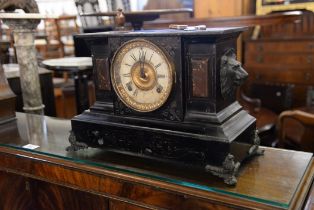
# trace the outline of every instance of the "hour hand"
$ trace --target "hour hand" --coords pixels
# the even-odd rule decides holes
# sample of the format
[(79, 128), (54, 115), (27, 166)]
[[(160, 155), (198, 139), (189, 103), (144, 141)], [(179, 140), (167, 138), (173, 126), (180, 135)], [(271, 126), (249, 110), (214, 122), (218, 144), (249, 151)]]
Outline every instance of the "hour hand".
[(141, 62), (140, 66), (141, 64), (140, 69), (140, 77), (144, 79), (146, 78), (145, 72), (144, 69), (144, 62)]
[(145, 61), (145, 59), (146, 51), (145, 53), (143, 52), (142, 52), (139, 61), (140, 59), (140, 74), (141, 78), (145, 79), (146, 77), (144, 69)]

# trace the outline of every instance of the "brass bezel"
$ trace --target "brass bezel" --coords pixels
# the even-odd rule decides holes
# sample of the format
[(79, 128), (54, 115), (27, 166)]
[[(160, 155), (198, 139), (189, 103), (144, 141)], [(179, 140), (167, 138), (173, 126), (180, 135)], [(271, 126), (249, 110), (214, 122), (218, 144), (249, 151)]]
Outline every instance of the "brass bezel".
[[(110, 73), (112, 85), (117, 95), (122, 102), (128, 107), (139, 112), (150, 112), (156, 110), (165, 104), (165, 103), (169, 97), (172, 90), (172, 87), (175, 82), (174, 80), (175, 76), (174, 66), (173, 63), (169, 57), (164, 51), (164, 50), (159, 47), (155, 44), (150, 41), (143, 39), (137, 38), (126, 42), (118, 48), (114, 54), (111, 65), (110, 69)], [(140, 103), (134, 100), (130, 96), (121, 84), (120, 79), (116, 76), (117, 72), (115, 71), (116, 67), (120, 69), (122, 59), (123, 59), (124, 55), (132, 49), (139, 46), (145, 46), (151, 49), (162, 56), (166, 62), (167, 65), (170, 72), (169, 74), (171, 77), (168, 84), (168, 89), (163, 94), (161, 98), (158, 102), (148, 104)]]

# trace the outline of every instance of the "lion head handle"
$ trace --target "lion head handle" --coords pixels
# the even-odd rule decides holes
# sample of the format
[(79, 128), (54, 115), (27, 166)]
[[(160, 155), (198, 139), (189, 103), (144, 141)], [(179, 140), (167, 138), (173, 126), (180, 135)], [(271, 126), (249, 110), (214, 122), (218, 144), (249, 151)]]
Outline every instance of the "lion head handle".
[(227, 99), (231, 97), (235, 97), (235, 92), (237, 87), (244, 83), (248, 76), (248, 74), (242, 67), (240, 62), (236, 60), (236, 55), (234, 49), (228, 49), (221, 58), (220, 78), (221, 88), (221, 93), (224, 99)]
[(38, 6), (35, 0), (0, 0), (0, 10), (4, 10), (7, 12), (12, 12), (16, 9), (20, 9), (24, 10), (25, 13), (39, 13), (39, 11)]

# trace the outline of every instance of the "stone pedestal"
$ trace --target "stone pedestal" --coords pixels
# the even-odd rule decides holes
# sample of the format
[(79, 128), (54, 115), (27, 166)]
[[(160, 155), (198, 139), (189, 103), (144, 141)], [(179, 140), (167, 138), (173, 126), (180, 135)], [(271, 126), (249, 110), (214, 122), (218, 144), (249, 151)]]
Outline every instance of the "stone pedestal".
[(36, 58), (36, 51), (34, 43), (34, 31), (39, 23), (40, 19), (15, 19), (5, 19), (5, 23), (9, 25), (9, 26), (13, 31), (14, 40), (15, 44), (17, 59), (18, 63), (20, 67), (20, 79), (22, 91), (24, 107), (22, 108), (28, 113), (43, 114), (44, 105), (43, 105), (41, 96), (39, 79), (38, 72), (38, 66)]

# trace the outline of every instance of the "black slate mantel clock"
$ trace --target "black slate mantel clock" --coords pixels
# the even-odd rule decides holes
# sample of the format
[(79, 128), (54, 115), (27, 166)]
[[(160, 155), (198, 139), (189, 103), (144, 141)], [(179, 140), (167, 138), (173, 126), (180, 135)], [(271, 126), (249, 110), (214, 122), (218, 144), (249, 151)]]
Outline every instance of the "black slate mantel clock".
[(119, 31), (80, 35), (92, 49), (94, 80), (96, 88), (96, 102), (90, 109), (72, 119), (72, 132), (69, 138), (71, 145), (68, 149), (76, 150), (89, 147), (98, 147), (139, 156), (204, 167), (206, 171), (223, 178), (227, 184), (236, 184), (235, 175), (242, 161), (257, 152), (259, 140), (256, 134), (255, 119), (242, 109), (235, 97), (236, 88), (246, 79), (247, 74), (236, 59), (236, 39), (244, 28), (209, 28), (205, 30), (184, 31), (175, 29), (142, 31)]

